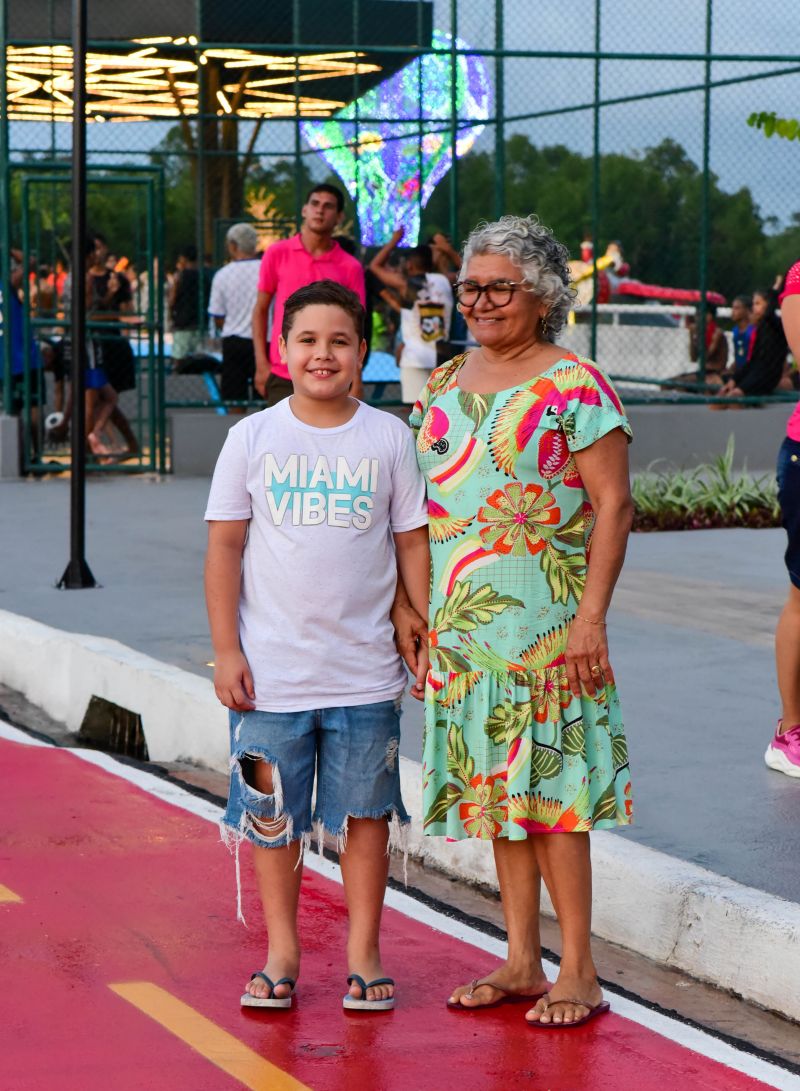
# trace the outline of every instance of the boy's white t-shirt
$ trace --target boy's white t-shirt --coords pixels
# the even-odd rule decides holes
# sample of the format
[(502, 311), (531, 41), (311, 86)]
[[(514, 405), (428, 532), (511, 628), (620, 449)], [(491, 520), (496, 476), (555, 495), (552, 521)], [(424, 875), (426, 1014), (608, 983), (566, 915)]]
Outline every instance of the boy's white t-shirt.
[(392, 533), (411, 530), (428, 524), (424, 482), (417, 465), (412, 433), (400, 419), (361, 403), (348, 423), (323, 430), (297, 420), (287, 399), (232, 426), (216, 465), (205, 515), (206, 521), (250, 519), (243, 559), (239, 617), (241, 645), (253, 675), (257, 710), (285, 712), (374, 703), (397, 698), (404, 690), (408, 675), (394, 644), (394, 632), (389, 617), (398, 578)]
[(446, 339), (449, 333), (453, 306), (453, 293), (449, 279), (440, 273), (426, 273), (424, 286), (419, 289), (413, 307), (400, 309), (400, 338), (403, 344), (399, 366), (433, 370), (437, 365), (436, 342)]

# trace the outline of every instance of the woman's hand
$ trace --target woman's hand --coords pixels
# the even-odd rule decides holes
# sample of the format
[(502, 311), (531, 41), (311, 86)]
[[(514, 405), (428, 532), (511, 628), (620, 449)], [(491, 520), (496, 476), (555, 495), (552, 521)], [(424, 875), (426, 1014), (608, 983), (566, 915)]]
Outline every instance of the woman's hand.
[(582, 697), (582, 686), (589, 697), (595, 697), (598, 688), (602, 689), (605, 683), (614, 683), (614, 676), (608, 657), (608, 648), (605, 625), (584, 620), (578, 615), (571, 625), (565, 653), (567, 675), (571, 691), (575, 697)]
[(255, 693), (253, 679), (249, 665), (243, 653), (239, 650), (216, 656), (215, 661), (214, 684), (216, 696), (224, 706), (234, 711), (245, 712), (254, 709)]

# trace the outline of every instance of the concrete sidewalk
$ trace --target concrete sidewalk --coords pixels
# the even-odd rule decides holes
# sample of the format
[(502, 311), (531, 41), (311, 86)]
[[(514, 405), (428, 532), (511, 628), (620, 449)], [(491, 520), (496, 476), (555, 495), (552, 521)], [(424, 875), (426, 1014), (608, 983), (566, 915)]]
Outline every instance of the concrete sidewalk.
[[(800, 783), (766, 769), (762, 755), (778, 715), (771, 638), (787, 585), (782, 563), (783, 532), (734, 530), (633, 536), (610, 620), (611, 653), (621, 691), (633, 771), (636, 825), (622, 832), (594, 834), (596, 934), (800, 1020), (800, 875), (795, 865)], [(102, 589), (65, 592), (53, 589), (68, 559), (68, 482), (57, 480), (0, 483), (4, 561), (0, 584), (0, 682), (20, 690), (58, 719), (69, 720), (55, 706), (69, 706), (76, 727), (93, 692), (143, 714), (169, 742), (169, 754), (149, 744), (153, 761), (172, 761), (191, 753), (216, 769), (226, 768), (227, 736), (224, 717), (210, 687), (210, 648), (200, 585), (206, 534), (202, 519), (208, 483), (206, 479), (101, 478), (88, 487), (87, 559)], [(403, 791), (415, 819), (410, 847), (423, 861), (473, 881), (492, 882), (494, 875), (488, 845), (446, 845), (421, 835), (420, 774), (421, 708), (408, 699), (403, 725)]]

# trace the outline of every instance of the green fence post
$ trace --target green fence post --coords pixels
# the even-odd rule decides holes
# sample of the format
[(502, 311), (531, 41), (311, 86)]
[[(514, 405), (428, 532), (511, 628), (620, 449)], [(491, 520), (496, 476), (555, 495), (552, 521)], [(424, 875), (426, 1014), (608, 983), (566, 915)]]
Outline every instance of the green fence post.
[(303, 201), (305, 196), (301, 191), (300, 181), (301, 177), (302, 157), (300, 119), (300, 106), (299, 55), (301, 28), (299, 0), (293, 0), (292, 7), (292, 28), (294, 59), (294, 93), (295, 97), (294, 138), (294, 158), (295, 166), (294, 205), (296, 229), (300, 230)]
[(11, 246), (10, 225), (10, 164), (7, 84), (7, 52), (8, 0), (0, 0), (0, 286), (5, 297), (2, 309), (3, 327), (3, 350), (0, 362), (0, 378), (2, 378), (3, 412), (10, 415), (12, 394), (10, 316), (8, 301), (10, 290), (10, 250)]
[(592, 360), (597, 360), (597, 299), (599, 283), (597, 263), (599, 259), (600, 191), (600, 133), (601, 59), (600, 55), (601, 45), (601, 12), (602, 0), (595, 0), (595, 34), (593, 128), (592, 202), (591, 200), (592, 216), (593, 268), (592, 275), (593, 287), (591, 309), (591, 323), (589, 355)]
[(709, 238), (710, 220), (710, 136), (711, 114), (711, 59), (713, 16), (713, 0), (707, 0), (706, 9), (704, 80), (703, 157), (701, 222), (700, 241), (700, 264), (699, 277), (701, 298), (700, 303), (700, 320), (697, 334), (698, 342), (698, 382), (705, 383), (707, 358), (706, 342)]
[(451, 42), (450, 54), (451, 66), (451, 93), (450, 97), (451, 119), (452, 160), (450, 178), (450, 234), (454, 244), (458, 249), (459, 241), (458, 208), (459, 198), (457, 145), (458, 135), (458, 66), (459, 58), (457, 53), (458, 5), (458, 0), (450, 0), (450, 20)]
[(496, 88), (495, 119), (495, 179), (494, 208), (495, 220), (503, 215), (505, 211), (505, 112), (504, 48), (504, 0), (495, 0), (495, 48), (497, 52), (495, 59), (495, 82)]

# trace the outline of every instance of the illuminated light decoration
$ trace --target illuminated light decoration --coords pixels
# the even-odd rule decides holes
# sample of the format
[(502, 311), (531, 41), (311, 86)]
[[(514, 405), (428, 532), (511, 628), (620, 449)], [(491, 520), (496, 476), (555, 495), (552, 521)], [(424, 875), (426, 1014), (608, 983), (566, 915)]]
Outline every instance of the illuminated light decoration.
[[(292, 93), (298, 84), (380, 73), (380, 65), (370, 62), (365, 53), (351, 50), (298, 56), (253, 51), (246, 48), (208, 49), (198, 54), (191, 50), (197, 38), (151, 37), (131, 40), (131, 52), (90, 52), (87, 56), (87, 120), (94, 122), (99, 114), (106, 120), (191, 117), (198, 113), (197, 69), (212, 60), (219, 62), (227, 80), (245, 79), (244, 86), (236, 82), (224, 82), (218, 101), (224, 114), (254, 120), (300, 116), (328, 117), (345, 105), (340, 96), (332, 97)], [(72, 121), (72, 53), (68, 45), (9, 47), (7, 51), (7, 101), (10, 120)], [(183, 53), (166, 55), (158, 49), (184, 45)]]
[[(450, 126), (453, 60), (456, 68), (455, 100), (458, 123), (454, 154), (460, 158), (471, 149), (492, 109), (492, 88), (487, 65), (480, 55), (469, 53), (451, 54), (451, 35), (434, 30), (432, 41), (433, 52), (413, 61), (385, 81), (339, 111), (330, 120), (302, 122), (301, 131), (306, 141), (341, 178), (356, 206), (363, 245), (383, 245), (397, 227), (403, 227), (405, 244), (412, 245), (419, 239), (420, 212), (453, 163), (453, 133)], [(471, 48), (457, 37), (455, 46), (462, 51)]]

